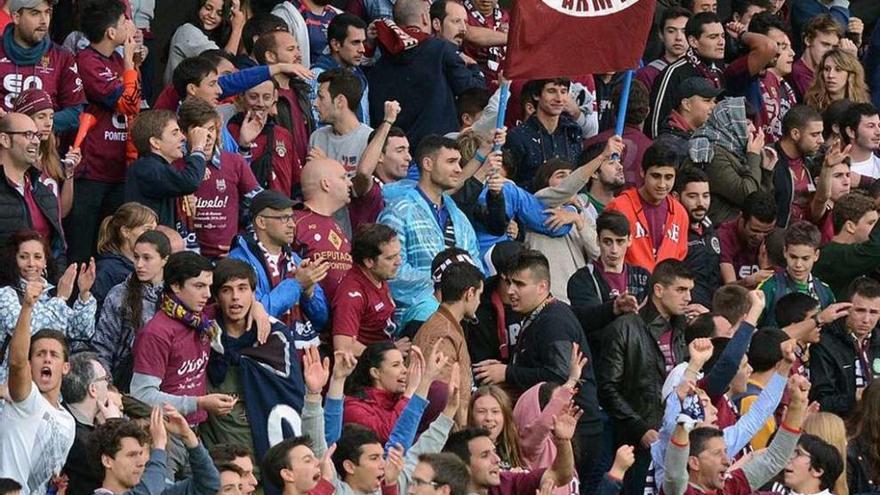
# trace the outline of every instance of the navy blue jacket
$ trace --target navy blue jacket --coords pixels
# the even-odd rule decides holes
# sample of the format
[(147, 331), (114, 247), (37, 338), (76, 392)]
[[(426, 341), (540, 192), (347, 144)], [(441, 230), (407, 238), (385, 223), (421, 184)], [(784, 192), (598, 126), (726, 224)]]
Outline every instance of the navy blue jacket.
[(98, 311), (100, 314), (100, 307), (110, 290), (116, 285), (123, 282), (134, 270), (133, 262), (121, 254), (114, 253), (99, 254), (96, 258), (96, 278), (92, 288), (91, 293), (96, 299), (98, 303)]
[(515, 171), (515, 182), (528, 190), (532, 191), (531, 183), (538, 169), (543, 163), (552, 158), (558, 157), (573, 163), (578, 163), (578, 158), (582, 151), (583, 132), (579, 125), (564, 112), (560, 117), (558, 125), (551, 135), (534, 114), (510, 132), (507, 139), (506, 148), (510, 153)]
[(174, 228), (176, 217), (175, 200), (179, 197), (194, 193), (199, 186), (205, 174), (206, 158), (202, 152), (194, 152), (185, 157), (186, 166), (182, 169), (178, 169), (157, 154), (149, 153), (140, 157), (128, 169), (124, 192), (125, 202), (135, 201), (151, 208), (157, 213), (159, 224)]
[(402, 110), (395, 123), (404, 130), (413, 148), (417, 147), (423, 137), (430, 134), (444, 134), (457, 131), (459, 126), (454, 98), (467, 89), (486, 86), (481, 73), (469, 69), (461, 59), (455, 46), (451, 42), (438, 38), (432, 37), (422, 41), (415, 47), (398, 54), (383, 53), (380, 59), (368, 74), (370, 113), (371, 122), (381, 123), (384, 118), (384, 101), (395, 100), (399, 102)]

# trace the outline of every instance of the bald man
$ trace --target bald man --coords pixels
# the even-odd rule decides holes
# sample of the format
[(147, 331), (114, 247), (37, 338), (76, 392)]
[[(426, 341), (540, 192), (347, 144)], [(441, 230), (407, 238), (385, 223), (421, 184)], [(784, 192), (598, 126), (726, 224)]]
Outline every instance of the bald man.
[(169, 240), (172, 255), (174, 253), (185, 251), (185, 243), (178, 231), (170, 227), (163, 225), (159, 225), (154, 229), (165, 235)]
[(40, 137), (33, 119), (21, 113), (9, 113), (0, 119), (0, 165), (5, 180), (0, 179), (0, 242), (5, 243), (13, 232), (24, 229), (37, 230), (50, 244), (56, 261), (61, 267), (66, 266), (64, 255), (66, 248), (59, 214), (58, 199), (54, 191), (40, 180), (41, 173), (35, 166), (37, 161)]
[(348, 235), (334, 218), (334, 214), (344, 210), (350, 201), (350, 191), (352, 183), (344, 166), (338, 161), (326, 158), (320, 158), (308, 162), (301, 172), (301, 186), (304, 199), (303, 208), (294, 212), (296, 227), (293, 249), (305, 258), (326, 260), (330, 267), (327, 275), (320, 283), (328, 301), (332, 301), (337, 287), (344, 276), (352, 266), (351, 247)]

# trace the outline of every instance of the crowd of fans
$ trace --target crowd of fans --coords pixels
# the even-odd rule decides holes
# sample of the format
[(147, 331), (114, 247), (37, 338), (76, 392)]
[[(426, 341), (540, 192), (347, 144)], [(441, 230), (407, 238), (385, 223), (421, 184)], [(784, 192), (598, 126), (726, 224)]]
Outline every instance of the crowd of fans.
[(164, 47), (152, 32), (154, 1), (77, 0), (73, 19), (58, 20), (50, 0), (5, 0), (0, 18), (0, 495), (404, 495), (742, 495), (761, 491), (790, 495), (854, 495), (880, 492), (880, 99), (880, 28), (851, 14), (848, 0), (659, 0), (651, 39), (628, 41), (644, 47), (644, 64), (626, 86), (624, 72), (520, 81), (503, 76), (510, 13), (495, 0), (290, 0), (274, 1), (204, 0)]

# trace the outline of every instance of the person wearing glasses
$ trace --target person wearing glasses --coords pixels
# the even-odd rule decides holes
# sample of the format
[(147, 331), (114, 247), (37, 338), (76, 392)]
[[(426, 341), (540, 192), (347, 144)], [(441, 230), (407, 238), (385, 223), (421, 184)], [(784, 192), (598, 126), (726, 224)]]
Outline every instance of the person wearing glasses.
[(422, 454), (412, 474), (409, 487), (408, 495), (466, 495), (468, 491), (468, 482), (470, 475), (467, 466), (455, 454), (447, 453)]
[(88, 458), (91, 439), (95, 427), (113, 418), (122, 418), (121, 405), (121, 397), (112, 387), (112, 378), (108, 370), (101, 365), (96, 354), (88, 352), (73, 355), (70, 359), (70, 371), (62, 379), (61, 390), (64, 401), (63, 405), (73, 417), (76, 424), (75, 437), (62, 472), (68, 476), (68, 495), (84, 495), (92, 493), (101, 486), (103, 479), (103, 471), (100, 465), (82, 461)]
[(41, 171), (35, 166), (39, 156), (40, 134), (33, 120), (25, 114), (17, 113), (9, 113), (0, 119), (0, 164), (4, 181), (0, 180), (0, 237), (0, 243), (5, 244), (14, 232), (25, 229), (36, 230), (50, 243), (53, 256), (61, 266), (66, 265), (66, 245), (60, 219), (58, 197), (40, 179)]
[(328, 304), (323, 290), (319, 284), (327, 275), (331, 265), (323, 260), (302, 260), (292, 249), (296, 228), (293, 206), (294, 202), (285, 195), (273, 190), (264, 190), (251, 201), (249, 210), (252, 221), (249, 231), (238, 236), (233, 240), (229, 258), (242, 260), (252, 266), (257, 274), (256, 297), (270, 315), (293, 327), (296, 339), (304, 345), (317, 340), (317, 334), (329, 319)]
[[(198, 126), (190, 128), (186, 135), (181, 131), (175, 113), (165, 110), (154, 110), (140, 113), (131, 130), (131, 136), (138, 154), (138, 159), (128, 168), (124, 191), (124, 201), (140, 203), (153, 209), (157, 214), (160, 225), (175, 227), (179, 203), (178, 199), (194, 193), (202, 182), (206, 168), (206, 150), (213, 148), (217, 134)], [(184, 158), (185, 166), (179, 169), (171, 164), (180, 158)], [(188, 155), (184, 156), (184, 143), (188, 145)]]

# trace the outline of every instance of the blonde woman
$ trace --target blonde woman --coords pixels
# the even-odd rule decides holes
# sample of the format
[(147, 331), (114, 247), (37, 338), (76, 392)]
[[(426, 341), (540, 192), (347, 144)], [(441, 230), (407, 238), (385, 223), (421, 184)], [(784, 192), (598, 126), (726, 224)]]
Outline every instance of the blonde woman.
[(129, 202), (120, 206), (113, 215), (105, 218), (100, 225), (97, 247), (97, 277), (92, 291), (100, 306), (110, 289), (125, 280), (134, 270), (134, 245), (143, 232), (156, 229), (158, 217), (152, 209), (135, 202)]
[(805, 103), (821, 111), (828, 107), (832, 102), (847, 99), (855, 103), (865, 103), (870, 102), (870, 96), (865, 79), (864, 68), (856, 57), (838, 49), (832, 49), (824, 55), (818, 68), (818, 74), (804, 96)]
[(846, 426), (843, 420), (838, 416), (832, 413), (826, 412), (817, 412), (808, 416), (801, 429), (805, 433), (812, 434), (824, 440), (836, 448), (839, 452), (843, 461), (843, 472), (837, 479), (831, 492), (835, 495), (849, 495), (849, 491), (847, 483), (847, 468), (846, 464), (847, 442)]
[(514, 420), (512, 402), (508, 394), (498, 386), (492, 385), (485, 385), (478, 388), (472, 395), (468, 415), (468, 426), (486, 429), (489, 433), (490, 438), (496, 446), (496, 453), (501, 459), (500, 467), (504, 470), (516, 468), (528, 469), (528, 465), (521, 451), (517, 426)]

